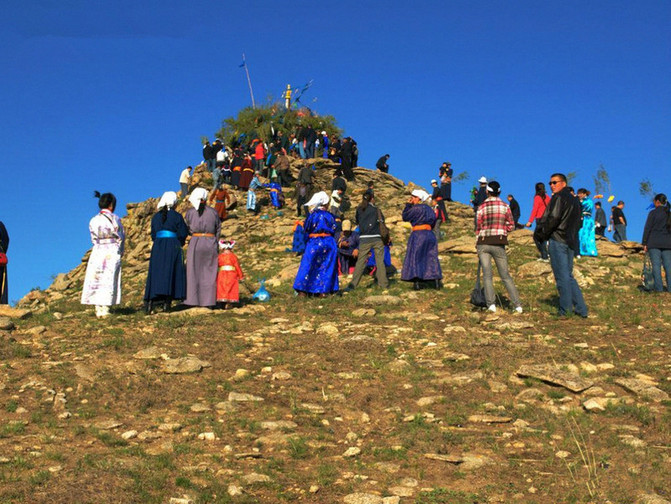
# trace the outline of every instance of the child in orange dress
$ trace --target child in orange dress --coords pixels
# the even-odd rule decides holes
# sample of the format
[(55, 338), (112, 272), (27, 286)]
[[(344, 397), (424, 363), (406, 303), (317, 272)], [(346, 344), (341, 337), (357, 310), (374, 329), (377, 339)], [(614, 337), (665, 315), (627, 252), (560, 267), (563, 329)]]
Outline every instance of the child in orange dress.
[(239, 290), (238, 281), (244, 278), (243, 272), (240, 267), (236, 256), (232, 250), (236, 241), (228, 240), (219, 240), (220, 253), (218, 257), (217, 294), (217, 303), (224, 303), (224, 309), (228, 308), (231, 303), (239, 303)]

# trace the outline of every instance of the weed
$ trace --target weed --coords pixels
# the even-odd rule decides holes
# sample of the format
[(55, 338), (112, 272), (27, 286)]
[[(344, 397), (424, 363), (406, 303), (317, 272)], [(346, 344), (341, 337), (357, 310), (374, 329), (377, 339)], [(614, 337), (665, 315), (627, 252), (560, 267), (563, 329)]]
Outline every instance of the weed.
[(477, 494), (445, 489), (446, 488), (437, 488), (427, 492), (421, 492), (418, 496), (415, 502), (417, 504), (476, 504), (483, 501)]
[(30, 481), (31, 485), (36, 486), (41, 486), (45, 484), (49, 480), (51, 476), (50, 472), (46, 470), (41, 470), (30, 476)]
[(288, 439), (289, 449), (289, 453), (292, 458), (297, 459), (305, 459), (308, 455), (309, 449), (306, 442), (304, 438), (300, 437), (292, 437)]
[(318, 466), (317, 471), (317, 481), (320, 486), (327, 487), (335, 482), (340, 473), (337, 467), (334, 465), (326, 463), (323, 463)]
[(7, 412), (13, 413), (14, 411), (15, 413), (18, 407), (18, 403), (17, 401), (12, 399), (13, 400), (8, 401), (8, 402), (5, 408)]

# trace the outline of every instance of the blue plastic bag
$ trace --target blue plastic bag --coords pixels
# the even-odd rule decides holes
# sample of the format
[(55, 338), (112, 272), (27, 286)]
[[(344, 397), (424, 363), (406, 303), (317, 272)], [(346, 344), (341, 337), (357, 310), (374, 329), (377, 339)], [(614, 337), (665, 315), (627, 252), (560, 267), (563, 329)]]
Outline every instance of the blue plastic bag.
[(253, 296), (253, 300), (257, 300), (263, 302), (267, 302), (270, 300), (271, 296), (265, 287), (265, 278), (260, 280), (260, 285), (259, 289), (255, 292)]

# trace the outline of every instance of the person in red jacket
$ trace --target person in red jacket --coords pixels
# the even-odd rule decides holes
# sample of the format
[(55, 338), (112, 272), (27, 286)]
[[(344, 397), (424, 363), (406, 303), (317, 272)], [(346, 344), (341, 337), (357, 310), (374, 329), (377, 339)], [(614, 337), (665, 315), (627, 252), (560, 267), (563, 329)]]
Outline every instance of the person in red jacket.
[(254, 150), (255, 170), (265, 175), (264, 168), (264, 163), (266, 152), (264, 145), (262, 141), (257, 139), (255, 140), (256, 144)]
[[(539, 226), (539, 222), (550, 202), (550, 198), (546, 193), (545, 185), (541, 182), (535, 183), (535, 193), (531, 215), (525, 227), (531, 227), (532, 222), (536, 222), (537, 227)], [(541, 242), (537, 241), (534, 234), (534, 241), (541, 255), (540, 260), (545, 262), (549, 262), (548, 246), (548, 242), (546, 241)]]

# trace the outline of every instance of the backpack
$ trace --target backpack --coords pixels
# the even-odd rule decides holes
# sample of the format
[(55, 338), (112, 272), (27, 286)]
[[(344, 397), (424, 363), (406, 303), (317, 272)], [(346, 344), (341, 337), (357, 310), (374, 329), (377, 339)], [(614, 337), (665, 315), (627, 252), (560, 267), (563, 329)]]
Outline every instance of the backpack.
[(482, 308), (487, 307), (487, 304), (485, 298), (484, 290), (481, 286), (481, 265), (478, 260), (477, 279), (474, 288), (471, 293), (470, 298), (470, 303), (475, 306)]
[(378, 207), (377, 212), (380, 234), (381, 238), (384, 245), (389, 245), (391, 241), (390, 232), (388, 228), (384, 222), (380, 209)]

